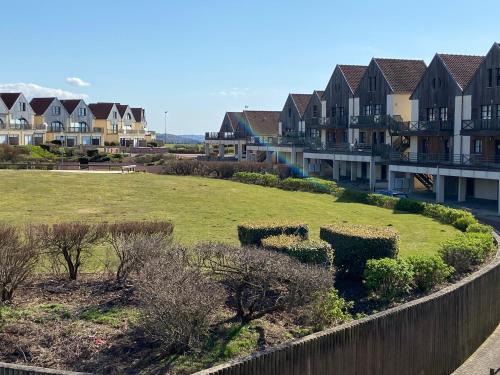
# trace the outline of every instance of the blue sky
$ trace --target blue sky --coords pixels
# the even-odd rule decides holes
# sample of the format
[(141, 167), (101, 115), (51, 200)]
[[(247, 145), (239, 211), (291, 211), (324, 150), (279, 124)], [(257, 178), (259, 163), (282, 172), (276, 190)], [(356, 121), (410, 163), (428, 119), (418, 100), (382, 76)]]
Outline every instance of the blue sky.
[(217, 130), (225, 112), (242, 110), (246, 105), (251, 109), (281, 110), (288, 92), (307, 93), (324, 88), (336, 64), (368, 64), (371, 57), (422, 58), (428, 63), (436, 52), (472, 54), (485, 54), (494, 42), (500, 39), (500, 29), (498, 1), (372, 1), (308, 1), (150, 0), (88, 0), (80, 2), (53, 0), (25, 0), (1, 4), (2, 19), (0, 32), (3, 37), (3, 57), (0, 64), (0, 90), (22, 88), (29, 93), (66, 95), (81, 94), (90, 101), (116, 101), (146, 108), (150, 130), (163, 131), (164, 111), (169, 110), (167, 128), (170, 134), (200, 134), (208, 130)]

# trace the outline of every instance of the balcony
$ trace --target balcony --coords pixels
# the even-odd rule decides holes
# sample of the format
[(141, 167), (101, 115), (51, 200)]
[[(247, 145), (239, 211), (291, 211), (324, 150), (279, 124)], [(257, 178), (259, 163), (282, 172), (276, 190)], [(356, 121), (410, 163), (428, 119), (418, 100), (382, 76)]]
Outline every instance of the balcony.
[(257, 136), (247, 137), (247, 145), (268, 146), (305, 146), (305, 137), (302, 133), (298, 134), (290, 134), (282, 136), (268, 136), (270, 137), (262, 136)]
[(442, 153), (404, 153), (392, 152), (390, 155), (390, 159), (391, 163), (400, 164), (415, 164), (431, 166), (440, 166), (471, 169), (490, 170), (500, 170), (500, 156), (491, 156), (475, 154), (470, 155)]
[(120, 129), (119, 132), (119, 134), (134, 135), (143, 135), (147, 132), (145, 130), (131, 129)]
[(0, 122), (0, 129), (5, 130), (31, 130), (35, 129), (35, 126), (32, 125), (27, 123), (6, 123), (2, 122), (1, 124)]
[(390, 129), (393, 135), (399, 134), (404, 135), (437, 135), (443, 132), (453, 132), (454, 126), (453, 121), (449, 120), (433, 120), (431, 121), (419, 121), (401, 122), (397, 122), (393, 123)]
[(381, 115), (363, 115), (359, 116), (351, 116), (351, 120), (350, 127), (355, 128), (364, 128), (385, 129), (399, 126), (403, 123), (403, 119), (399, 116)]
[(205, 140), (228, 140), (239, 139), (243, 139), (246, 137), (245, 136), (237, 132), (206, 132), (205, 135)]
[(305, 120), (306, 126), (313, 128), (324, 128), (339, 129), (343, 129), (347, 128), (348, 124), (348, 118), (349, 117), (345, 116), (335, 117), (318, 117), (307, 119)]
[(486, 119), (466, 120), (462, 121), (462, 134), (464, 135), (472, 133), (480, 134), (485, 135), (498, 135), (500, 131), (500, 118), (494, 119)]
[(345, 154), (361, 155), (376, 156), (380, 156), (384, 157), (388, 155), (390, 151), (390, 145), (384, 144), (377, 144), (373, 145), (369, 144), (352, 144), (344, 143), (340, 144), (327, 142), (323, 144), (319, 141), (314, 142), (308, 142), (305, 152), (320, 153)]

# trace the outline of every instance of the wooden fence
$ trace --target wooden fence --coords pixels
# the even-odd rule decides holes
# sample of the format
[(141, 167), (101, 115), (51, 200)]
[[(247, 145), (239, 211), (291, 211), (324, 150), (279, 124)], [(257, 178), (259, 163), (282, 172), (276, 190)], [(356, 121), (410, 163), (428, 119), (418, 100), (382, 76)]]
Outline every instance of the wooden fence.
[(243, 359), (198, 372), (197, 375), (357, 375), (365, 374), (376, 375), (448, 375), (461, 365), (485, 340), (494, 331), (500, 320), (500, 251), (492, 263), (456, 284), (421, 299), (416, 300), (357, 321), (311, 335), (297, 341), (264, 351)]
[(48, 369), (44, 368), (27, 366), (0, 362), (0, 375), (62, 375), (92, 375), (90, 374), (67, 371)]

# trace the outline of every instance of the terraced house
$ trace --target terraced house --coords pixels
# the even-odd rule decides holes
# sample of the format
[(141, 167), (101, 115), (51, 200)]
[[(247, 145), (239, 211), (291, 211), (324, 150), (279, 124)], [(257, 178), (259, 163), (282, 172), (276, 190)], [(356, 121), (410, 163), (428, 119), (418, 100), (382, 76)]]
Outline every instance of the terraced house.
[(410, 151), (406, 153), (393, 154), (391, 158), (390, 175), (390, 188), (407, 185), (411, 191), (417, 182), (421, 182), (435, 193), (437, 203), (449, 198), (456, 199), (461, 202), (471, 199), (489, 201), (497, 201), (499, 214), (500, 210), (499, 190), (500, 186), (500, 97), (500, 45), (496, 42), (484, 58), (480, 56), (436, 55), (424, 77), (412, 96), (412, 121), (407, 128), (401, 130), (401, 135), (410, 135)]
[[(62, 103), (69, 115), (67, 131), (65, 135), (63, 135), (69, 144), (88, 146), (103, 146), (102, 136), (103, 138), (103, 129), (94, 126), (94, 115), (86, 103), (80, 99), (71, 99), (69, 100), (61, 100)], [(50, 140), (50, 133), (48, 133), (48, 137)]]
[(45, 127), (34, 125), (34, 112), (25, 96), (21, 93), (0, 93), (0, 144), (21, 145), (33, 145), (42, 144), (45, 140)]

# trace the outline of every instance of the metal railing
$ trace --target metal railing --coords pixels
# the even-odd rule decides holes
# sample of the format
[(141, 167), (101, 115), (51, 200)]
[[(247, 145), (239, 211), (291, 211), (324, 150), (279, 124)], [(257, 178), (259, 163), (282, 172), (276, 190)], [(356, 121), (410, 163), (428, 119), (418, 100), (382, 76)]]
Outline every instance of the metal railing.
[(327, 142), (323, 143), (319, 141), (308, 141), (305, 151), (309, 152), (318, 153), (349, 154), (369, 155), (376, 156), (387, 156), (390, 152), (390, 145), (384, 144), (355, 144), (343, 143), (339, 144), (337, 143)]
[(390, 157), (390, 161), (395, 163), (410, 164), (422, 164), (438, 166), (454, 166), (475, 168), (484, 169), (491, 169), (500, 170), (500, 156), (490, 156), (479, 154), (473, 154), (469, 155), (461, 154), (439, 153), (407, 153), (391, 152)]
[(479, 131), (483, 130), (496, 131), (500, 131), (500, 121), (499, 117), (494, 119), (486, 119), (464, 120), (462, 122), (462, 131), (466, 132), (469, 131)]
[(343, 128), (347, 128), (348, 124), (348, 116), (335, 116), (333, 117), (322, 117), (310, 118), (305, 120), (306, 126), (311, 127), (320, 127)]
[(391, 129), (394, 133), (403, 133), (436, 132), (453, 131), (454, 128), (453, 121), (449, 120), (433, 120), (431, 121), (419, 121), (401, 122), (397, 122), (392, 124)]
[(394, 126), (398, 126), (403, 123), (402, 117), (398, 115), (394, 116), (388, 115), (362, 115), (358, 116), (351, 116), (350, 127), (359, 128), (390, 128)]
[(235, 139), (242, 139), (246, 137), (244, 135), (239, 133), (240, 132), (206, 132), (205, 135), (205, 140), (221, 140), (230, 139), (228, 140)]
[(247, 145), (270, 146), (303, 146), (306, 144), (306, 140), (305, 136), (284, 135), (286, 136), (255, 136), (247, 137)]

